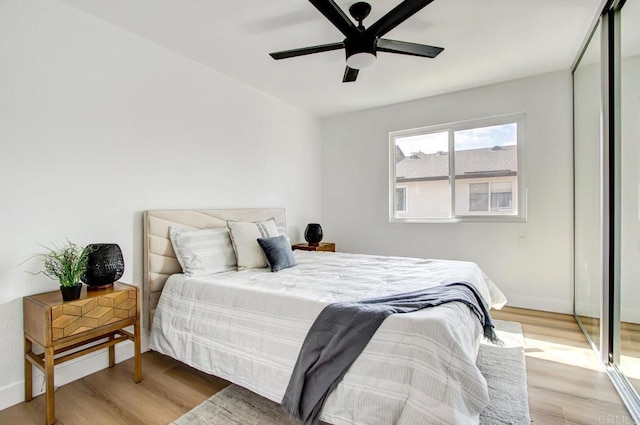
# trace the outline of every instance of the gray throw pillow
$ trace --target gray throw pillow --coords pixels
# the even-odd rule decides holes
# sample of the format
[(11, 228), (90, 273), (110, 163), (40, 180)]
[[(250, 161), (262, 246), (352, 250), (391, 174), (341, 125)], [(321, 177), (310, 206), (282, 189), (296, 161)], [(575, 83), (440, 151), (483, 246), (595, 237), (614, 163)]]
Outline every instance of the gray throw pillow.
[(283, 269), (292, 267), (298, 265), (294, 255), (288, 238), (284, 235), (265, 238), (258, 238), (257, 241), (264, 253), (272, 272), (276, 272)]

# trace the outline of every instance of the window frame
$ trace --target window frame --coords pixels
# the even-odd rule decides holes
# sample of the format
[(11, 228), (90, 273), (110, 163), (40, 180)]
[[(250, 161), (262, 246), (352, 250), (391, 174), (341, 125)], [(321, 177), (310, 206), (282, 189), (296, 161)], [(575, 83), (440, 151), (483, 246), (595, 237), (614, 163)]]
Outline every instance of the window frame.
[[(389, 133), (389, 195), (388, 206), (390, 223), (447, 223), (470, 222), (527, 222), (527, 194), (525, 162), (526, 140), (526, 113), (516, 113), (428, 126), (405, 130), (394, 131)], [(457, 131), (508, 124), (517, 123), (517, 193), (518, 197), (516, 205), (518, 214), (510, 214), (474, 215), (472, 214), (456, 215), (455, 204), (455, 146), (454, 133)], [(401, 218), (395, 216), (396, 161), (395, 152), (397, 138), (414, 136), (444, 131), (448, 131), (449, 167), (449, 174), (448, 178), (450, 202), (450, 216), (441, 218), (433, 217), (411, 217)]]

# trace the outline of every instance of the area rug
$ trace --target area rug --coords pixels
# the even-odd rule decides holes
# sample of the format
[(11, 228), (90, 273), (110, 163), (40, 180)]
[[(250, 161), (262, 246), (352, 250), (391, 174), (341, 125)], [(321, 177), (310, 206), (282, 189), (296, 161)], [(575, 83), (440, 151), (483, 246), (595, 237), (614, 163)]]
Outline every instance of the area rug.
[[(480, 346), (477, 362), (478, 367), (487, 381), (491, 401), (488, 407), (480, 414), (480, 425), (530, 425), (524, 351), (524, 341), (521, 325), (515, 322), (495, 321), (496, 330), (500, 338), (504, 343), (504, 347), (497, 347), (488, 342), (483, 341)], [(230, 385), (175, 421), (174, 425), (297, 425), (282, 410), (279, 405), (236, 385)]]

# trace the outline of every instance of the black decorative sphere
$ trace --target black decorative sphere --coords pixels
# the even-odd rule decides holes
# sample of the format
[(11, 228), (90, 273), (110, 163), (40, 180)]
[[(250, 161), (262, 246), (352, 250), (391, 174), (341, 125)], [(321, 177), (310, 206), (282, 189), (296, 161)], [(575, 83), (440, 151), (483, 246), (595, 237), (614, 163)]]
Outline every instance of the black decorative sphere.
[(318, 245), (321, 240), (322, 240), (323, 236), (323, 232), (320, 224), (316, 223), (309, 223), (306, 227), (304, 236), (306, 241), (311, 245)]
[(98, 289), (111, 286), (124, 274), (124, 261), (120, 247), (116, 244), (111, 244), (102, 243), (98, 244), (90, 244), (84, 249), (88, 251), (87, 267), (82, 277), (82, 281), (88, 285), (90, 289)]

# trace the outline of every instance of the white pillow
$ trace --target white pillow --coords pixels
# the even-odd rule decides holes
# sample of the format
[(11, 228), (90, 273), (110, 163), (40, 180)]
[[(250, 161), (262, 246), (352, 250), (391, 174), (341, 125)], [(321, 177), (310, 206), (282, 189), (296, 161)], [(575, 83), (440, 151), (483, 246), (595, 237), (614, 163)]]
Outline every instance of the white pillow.
[(185, 275), (190, 276), (201, 276), (235, 270), (237, 262), (235, 254), (227, 228), (215, 228), (195, 230), (186, 230), (170, 225), (169, 235), (177, 258)]
[(275, 219), (272, 218), (267, 220), (255, 222), (250, 222), (228, 221), (227, 225), (229, 229), (234, 250), (236, 255), (238, 268), (240, 270), (251, 268), (263, 268), (268, 266), (262, 250), (259, 245), (256, 239), (278, 236), (279, 234)]

